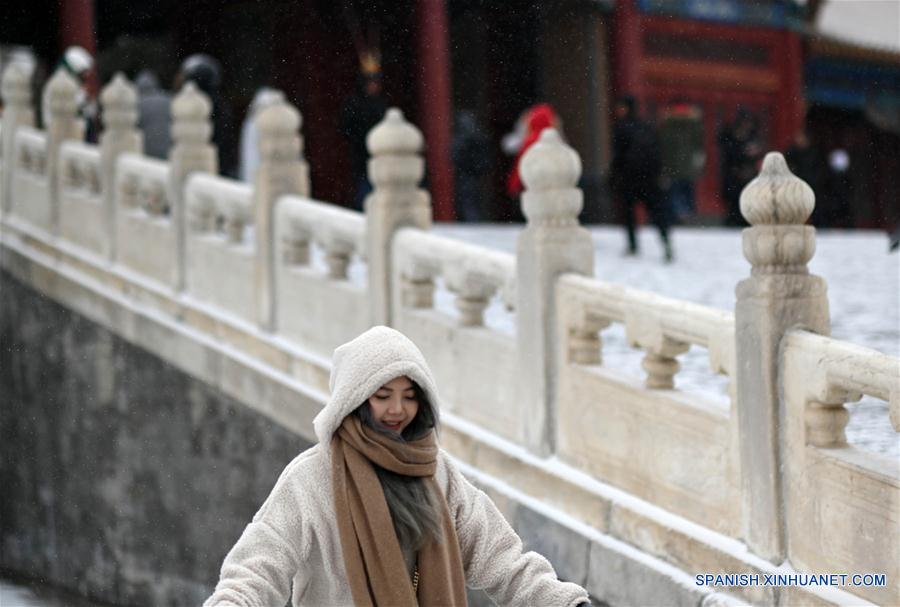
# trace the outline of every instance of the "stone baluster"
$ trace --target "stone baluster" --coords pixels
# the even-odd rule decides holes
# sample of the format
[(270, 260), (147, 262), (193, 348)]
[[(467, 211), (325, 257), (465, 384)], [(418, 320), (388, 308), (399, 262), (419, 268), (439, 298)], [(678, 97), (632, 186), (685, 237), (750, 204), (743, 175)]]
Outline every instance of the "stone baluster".
[(438, 270), (425, 264), (418, 263), (414, 260), (409, 260), (407, 267), (403, 269), (401, 276), (401, 300), (404, 307), (419, 309), (433, 308), (435, 286), (434, 277)]
[(647, 352), (642, 362), (642, 367), (647, 373), (644, 385), (650, 389), (674, 389), (674, 377), (680, 368), (676, 356), (689, 350), (690, 344), (674, 340), (664, 334), (662, 320), (651, 308), (639, 306), (626, 311), (625, 319), (626, 337), (629, 345), (643, 349)]
[(454, 303), (460, 314), (459, 324), (465, 327), (484, 326), (484, 312), (497, 289), (495, 285), (455, 263), (450, 265), (445, 274), (448, 288), (456, 295)]
[(611, 321), (590, 312), (584, 304), (575, 304), (579, 306), (570, 315), (570, 326), (568, 327), (567, 348), (568, 361), (575, 364), (590, 365), (602, 365), (602, 340), (600, 334), (602, 330), (610, 326)]
[(408, 225), (428, 230), (433, 220), (429, 194), (418, 186), (424, 174), (424, 162), (420, 154), (423, 143), (421, 132), (405, 120), (400, 110), (392, 107), (385, 117), (367, 136), (367, 147), (371, 157), (368, 163), (368, 176), (375, 189), (365, 200), (367, 231), (368, 288), (371, 305), (370, 319), (372, 324), (392, 324), (393, 315), (391, 273), (391, 244), (395, 230)]
[(324, 245), (325, 259), (328, 270), (328, 277), (335, 280), (347, 280), (347, 271), (353, 251), (353, 244), (332, 234), (325, 239)]
[(240, 244), (243, 240), (243, 236), (246, 223), (244, 217), (239, 213), (236, 212), (226, 215), (224, 222), (224, 230), (227, 242), (233, 244)]
[(184, 187), (190, 174), (197, 171), (215, 174), (218, 170), (217, 149), (210, 143), (213, 127), (210, 120), (212, 106), (207, 96), (192, 82), (187, 82), (172, 102), (172, 130), (173, 144), (169, 156), (170, 167), (169, 172), (168, 199), (172, 222), (176, 232), (176, 272), (175, 289), (181, 291), (185, 288), (186, 266), (186, 249), (187, 225), (186, 200)]
[(100, 189), (103, 201), (105, 228), (107, 236), (104, 253), (112, 262), (117, 254), (116, 223), (116, 214), (117, 206), (115, 186), (116, 182), (116, 168), (118, 157), (125, 152), (141, 153), (143, 146), (142, 133), (136, 127), (138, 116), (138, 98), (136, 89), (121, 73), (117, 73), (101, 93), (100, 97), (104, 129), (99, 139), (100, 151)]
[(310, 235), (308, 230), (297, 226), (289, 225), (284, 228), (282, 239), (282, 262), (286, 265), (305, 265), (309, 264), (310, 256)]
[(188, 221), (190, 229), (194, 232), (201, 233), (211, 232), (215, 229), (216, 217), (216, 213), (214, 201), (208, 196), (196, 191), (188, 213)]
[(2, 180), (0, 184), (0, 214), (9, 212), (12, 205), (11, 186), (16, 165), (14, 155), (15, 134), (19, 126), (34, 126), (34, 112), (32, 105), (30, 83), (31, 75), (28, 67), (20, 63), (13, 62), (5, 69), (0, 87), (4, 109), (2, 115), (2, 136), (0, 154), (0, 159), (3, 163)]
[(577, 217), (583, 206), (582, 193), (576, 186), (581, 170), (581, 162), (576, 152), (564, 143), (555, 129), (544, 129), (538, 142), (521, 158), (520, 170), (526, 189), (522, 197), (522, 208), (528, 222), (517, 240), (516, 293), (517, 331), (518, 399), (521, 409), (521, 435), (527, 447), (538, 454), (548, 454), (555, 450), (557, 343), (555, 284), (558, 277), (565, 273), (593, 275), (593, 246), (590, 233), (579, 225)]
[(299, 134), (302, 119), (298, 110), (290, 104), (279, 102), (262, 111), (258, 119), (260, 162), (254, 181), (254, 199), (256, 251), (255, 260), (255, 279), (257, 298), (257, 319), (261, 329), (275, 331), (278, 311), (276, 307), (277, 281), (275, 246), (275, 203), (279, 197), (289, 194), (309, 196), (308, 166), (302, 158), (302, 139)]
[(752, 266), (751, 276), (738, 283), (735, 314), (736, 334), (736, 387), (741, 459), (744, 524), (744, 539), (756, 554), (773, 562), (781, 562), (786, 556), (783, 515), (782, 458), (785, 449), (783, 431), (779, 420), (784, 419), (783, 403), (779, 396), (779, 345), (788, 330), (799, 327), (822, 334), (830, 333), (830, 325), (825, 280), (809, 274), (807, 264), (815, 249), (815, 228), (804, 225), (814, 207), (814, 194), (809, 186), (790, 172), (781, 153), (770, 153), (765, 158), (761, 172), (742, 192), (740, 200), (741, 212), (753, 227), (743, 230), (743, 253)]
[(47, 151), (46, 172), (48, 188), (49, 218), (49, 232), (57, 235), (59, 226), (59, 195), (61, 183), (65, 177), (60, 170), (60, 151), (63, 141), (71, 139), (83, 140), (84, 124), (78, 116), (76, 96), (79, 88), (78, 83), (63, 67), (55, 72), (44, 89), (45, 105), (48, 111), (47, 130)]
[(831, 402), (808, 401), (805, 415), (807, 443), (813, 446), (827, 448), (842, 447), (847, 445), (845, 429), (849, 419), (849, 413), (844, 405), (850, 399), (842, 396), (839, 400)]

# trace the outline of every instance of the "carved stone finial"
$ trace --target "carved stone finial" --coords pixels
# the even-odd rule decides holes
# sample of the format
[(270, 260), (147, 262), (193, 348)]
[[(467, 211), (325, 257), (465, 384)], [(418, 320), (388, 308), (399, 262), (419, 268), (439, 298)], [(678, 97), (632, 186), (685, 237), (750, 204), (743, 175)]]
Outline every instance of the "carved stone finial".
[(576, 152), (563, 141), (558, 131), (552, 128), (547, 128), (542, 131), (537, 143), (532, 146), (523, 156), (520, 166), (520, 171), (523, 183), (529, 191), (545, 191), (559, 189), (574, 188), (581, 174), (582, 168), (581, 160)]
[(302, 116), (296, 108), (285, 102), (278, 102), (264, 109), (259, 115), (258, 121), (260, 154), (262, 158), (268, 161), (291, 160), (297, 160), (302, 150), (302, 140), (298, 134), (302, 121)]
[(185, 142), (205, 144), (209, 142), (212, 134), (212, 126), (210, 122), (210, 115), (212, 106), (206, 94), (199, 90), (193, 82), (187, 82), (172, 102), (173, 126), (172, 130), (173, 138), (176, 142)]
[(48, 99), (48, 105), (51, 121), (56, 118), (67, 118), (76, 116), (77, 104), (76, 98), (79, 86), (76, 80), (71, 76), (67, 70), (60, 68), (54, 74), (48, 82), (45, 89), (45, 95)]
[(396, 108), (390, 108), (384, 118), (369, 133), (366, 139), (367, 147), (371, 156), (368, 166), (369, 179), (378, 191), (387, 188), (407, 189), (416, 187), (424, 175), (424, 162), (420, 154), (424, 140), (418, 128), (406, 121), (401, 111)]
[(775, 152), (766, 155), (760, 174), (744, 188), (740, 198), (741, 212), (753, 226), (745, 230), (742, 236), (744, 256), (753, 265), (753, 274), (808, 274), (806, 265), (815, 252), (815, 229), (804, 225), (814, 207), (814, 193), (808, 185), (790, 172), (782, 154)]
[(3, 74), (2, 83), (0, 86), (0, 91), (4, 104), (8, 106), (25, 106), (29, 104), (31, 99), (30, 82), (30, 74), (28, 70), (24, 65), (14, 62), (7, 67)]
[(121, 72), (115, 74), (112, 80), (101, 92), (100, 98), (103, 109), (103, 118), (104, 126), (109, 129), (119, 130), (135, 127), (137, 120), (137, 112), (138, 94), (136, 89)]
[(419, 129), (406, 121), (401, 111), (397, 108), (390, 108), (382, 121), (377, 124), (369, 133), (366, 139), (367, 149), (372, 156), (389, 155), (414, 155), (421, 151), (423, 144), (423, 137)]
[(770, 152), (765, 157), (760, 174), (745, 187), (740, 197), (740, 211), (751, 225), (803, 225), (814, 209), (815, 196), (809, 185), (791, 173), (783, 156), (777, 152)]
[(556, 129), (548, 128), (543, 130), (538, 141), (524, 155), (521, 160), (519, 170), (526, 189), (522, 196), (522, 209), (530, 224), (553, 225), (574, 225), (583, 206), (583, 194), (576, 186), (582, 167), (578, 154), (564, 142)]

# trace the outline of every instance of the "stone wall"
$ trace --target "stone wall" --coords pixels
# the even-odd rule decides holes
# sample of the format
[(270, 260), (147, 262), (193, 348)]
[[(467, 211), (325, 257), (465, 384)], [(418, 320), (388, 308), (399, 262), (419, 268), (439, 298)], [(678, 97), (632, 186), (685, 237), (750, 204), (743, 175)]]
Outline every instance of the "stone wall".
[(310, 444), (258, 413), (51, 300), (2, 272), (0, 278), (0, 486), (4, 489), (0, 507), (0, 568), (70, 588), (81, 594), (120, 605), (184, 605), (200, 603), (215, 585), (223, 558), (268, 493), (286, 463)]

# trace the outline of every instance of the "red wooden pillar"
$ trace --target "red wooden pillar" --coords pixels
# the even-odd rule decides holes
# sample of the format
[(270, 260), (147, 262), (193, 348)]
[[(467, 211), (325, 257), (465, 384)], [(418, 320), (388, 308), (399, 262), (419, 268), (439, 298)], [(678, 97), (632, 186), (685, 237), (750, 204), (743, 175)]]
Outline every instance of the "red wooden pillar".
[(784, 29), (781, 33), (781, 56), (778, 61), (779, 70), (780, 90), (776, 93), (777, 97), (773, 143), (775, 149), (782, 150), (789, 146), (795, 134), (801, 126), (805, 118), (805, 102), (803, 86), (803, 49), (800, 35), (796, 32)]
[(433, 216), (436, 221), (449, 221), (455, 218), (453, 199), (453, 172), (450, 157), (452, 114), (451, 113), (450, 66), (448, 40), (449, 36), (445, 0), (417, 0), (416, 7), (417, 26), (418, 66), (419, 121), (425, 138), (427, 171), (433, 204)]
[[(94, 4), (94, 0), (59, 0), (59, 40), (62, 53), (68, 47), (74, 45), (81, 46), (96, 59), (96, 42)], [(96, 97), (98, 90), (98, 85), (95, 62), (94, 68), (90, 72), (87, 82), (88, 91), (92, 97)]]
[(641, 16), (636, 7), (633, 0), (619, 0), (615, 5), (613, 32), (615, 96), (630, 95), (641, 101), (644, 94), (643, 80), (641, 76), (641, 59), (642, 55), (641, 36)]

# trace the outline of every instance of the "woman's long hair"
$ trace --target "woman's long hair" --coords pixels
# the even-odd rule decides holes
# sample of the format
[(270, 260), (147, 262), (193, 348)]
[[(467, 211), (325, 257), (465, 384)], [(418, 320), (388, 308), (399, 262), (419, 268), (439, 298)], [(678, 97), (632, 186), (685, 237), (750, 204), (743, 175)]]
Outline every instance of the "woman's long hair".
[[(435, 495), (423, 478), (400, 475), (385, 469), (373, 463), (373, 467), (380, 481), (401, 548), (416, 552), (431, 540), (441, 543), (442, 539), (442, 496)], [(364, 425), (377, 432), (388, 434), (396, 440), (409, 441), (421, 438), (430, 431), (436, 431), (437, 417), (431, 404), (424, 392), (414, 381), (413, 387), (419, 407), (415, 417), (399, 436), (376, 423), (367, 400), (354, 411)]]

